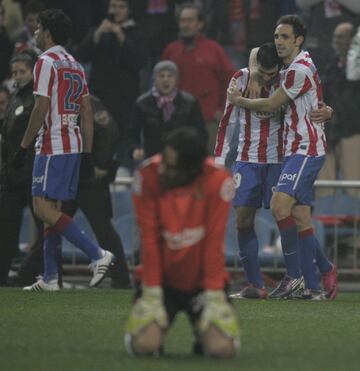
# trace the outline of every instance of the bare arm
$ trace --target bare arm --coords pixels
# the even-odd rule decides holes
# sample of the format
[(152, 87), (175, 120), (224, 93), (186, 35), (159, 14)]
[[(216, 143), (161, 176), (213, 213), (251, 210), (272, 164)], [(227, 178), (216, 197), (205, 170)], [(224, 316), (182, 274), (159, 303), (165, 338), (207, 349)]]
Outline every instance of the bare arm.
[(49, 108), (50, 98), (43, 96), (37, 96), (35, 100), (35, 104), (31, 114), (27, 128), (20, 145), (23, 148), (28, 148), (33, 141), (37, 135), (39, 131), (45, 120), (45, 118)]
[(92, 110), (89, 96), (85, 96), (82, 98), (81, 109), (81, 124), (83, 143), (83, 152), (88, 153), (92, 153), (93, 137), (94, 126), (93, 119), (93, 114)]
[(258, 48), (253, 48), (250, 53), (249, 60), (249, 67), (250, 75), (248, 85), (246, 90), (244, 96), (252, 99), (255, 98), (259, 98), (260, 96), (261, 88), (258, 82), (257, 71), (257, 55), (259, 48), (257, 47)]
[(283, 105), (289, 103), (290, 99), (286, 94), (284, 90), (280, 86), (269, 98), (249, 99), (243, 97), (241, 92), (236, 88), (236, 79), (235, 82), (235, 87), (231, 84), (227, 92), (229, 101), (236, 106), (238, 106), (252, 110), (258, 111), (273, 112), (280, 108)]

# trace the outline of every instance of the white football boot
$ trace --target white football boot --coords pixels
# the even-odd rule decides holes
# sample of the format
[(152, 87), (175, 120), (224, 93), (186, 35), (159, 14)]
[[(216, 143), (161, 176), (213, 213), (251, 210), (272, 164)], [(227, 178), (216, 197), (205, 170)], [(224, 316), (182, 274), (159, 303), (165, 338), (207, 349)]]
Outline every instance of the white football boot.
[(89, 284), (89, 287), (94, 287), (98, 285), (105, 277), (108, 271), (110, 266), (114, 259), (114, 255), (110, 252), (104, 250), (104, 256), (90, 264), (89, 267), (93, 272), (93, 276)]

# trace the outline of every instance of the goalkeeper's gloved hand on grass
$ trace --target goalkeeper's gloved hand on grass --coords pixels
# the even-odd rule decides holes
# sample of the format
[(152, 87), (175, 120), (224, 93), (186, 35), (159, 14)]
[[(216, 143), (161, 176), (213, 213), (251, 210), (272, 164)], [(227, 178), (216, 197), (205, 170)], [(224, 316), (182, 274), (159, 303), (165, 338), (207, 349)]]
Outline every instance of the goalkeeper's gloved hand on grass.
[(200, 334), (204, 333), (209, 329), (210, 325), (212, 325), (219, 329), (223, 334), (235, 340), (239, 337), (239, 328), (234, 309), (230, 303), (226, 299), (225, 292), (222, 290), (205, 290), (203, 296), (204, 294), (204, 308), (199, 321), (198, 327)]
[(129, 316), (126, 327), (126, 333), (132, 335), (136, 335), (149, 325), (154, 322), (161, 328), (165, 330), (168, 325), (168, 319), (163, 302), (163, 292), (162, 288), (158, 286), (150, 287), (143, 285), (142, 290), (142, 295), (136, 302)]

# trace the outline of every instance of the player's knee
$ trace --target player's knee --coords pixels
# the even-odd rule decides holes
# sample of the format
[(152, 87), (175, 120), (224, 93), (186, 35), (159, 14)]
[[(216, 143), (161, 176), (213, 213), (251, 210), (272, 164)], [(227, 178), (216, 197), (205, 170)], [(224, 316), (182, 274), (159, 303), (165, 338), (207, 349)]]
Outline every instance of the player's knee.
[(291, 215), (291, 205), (289, 205), (285, 202), (282, 202), (281, 198), (276, 198), (276, 196), (273, 196), (273, 199), (271, 203), (271, 209), (272, 213), (276, 220), (281, 220)]
[(41, 200), (37, 197), (33, 197), (33, 209), (35, 214), (39, 219), (43, 220), (44, 214), (43, 208)]
[(254, 227), (255, 212), (251, 211), (251, 212), (243, 210), (240, 208), (236, 208), (236, 221), (237, 229), (250, 229)]
[(254, 224), (253, 218), (244, 216), (237, 216), (236, 221), (236, 223), (237, 229), (241, 230), (242, 229), (249, 229), (253, 228)]
[(236, 346), (233, 338), (224, 335), (219, 329), (214, 326), (210, 326), (208, 330), (203, 334), (202, 339), (202, 343), (206, 354), (211, 357), (222, 358), (226, 358), (233, 357), (236, 352)]
[(137, 355), (153, 355), (159, 352), (163, 342), (163, 333), (160, 327), (156, 324), (152, 323), (137, 335), (132, 336), (131, 343), (132, 348), (133, 352)]

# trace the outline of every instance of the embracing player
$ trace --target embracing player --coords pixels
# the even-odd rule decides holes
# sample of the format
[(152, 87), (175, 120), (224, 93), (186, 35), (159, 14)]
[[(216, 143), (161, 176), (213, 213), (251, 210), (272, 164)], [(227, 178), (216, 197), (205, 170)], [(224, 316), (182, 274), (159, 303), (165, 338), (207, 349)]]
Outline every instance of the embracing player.
[[(280, 176), (271, 203), (273, 213), (279, 227), (284, 256), (287, 268), (287, 274), (273, 293), (272, 297), (286, 297), (292, 294), (298, 287), (298, 281), (303, 273), (305, 281), (305, 289), (300, 297), (317, 300), (323, 297), (317, 277), (317, 264), (323, 276), (324, 287), (328, 298), (334, 298), (337, 292), (336, 267), (332, 265), (320, 251), (317, 239), (314, 234), (311, 218), (311, 206), (313, 199), (313, 185), (318, 173), (322, 166), (325, 158), (326, 142), (323, 126), (311, 120), (310, 112), (319, 108), (322, 97), (321, 85), (316, 68), (307, 52), (301, 50), (306, 34), (306, 30), (300, 19), (295, 15), (288, 15), (282, 17), (278, 20), (274, 35), (277, 52), (284, 64), (281, 74), (281, 84), (269, 98), (250, 99), (244, 98), (236, 86), (236, 80), (232, 81), (228, 90), (228, 99), (232, 104), (256, 111), (276, 112), (281, 106), (286, 106), (285, 116), (284, 147), (285, 156)], [(299, 253), (301, 262), (301, 270), (299, 263)]]
[[(215, 150), (215, 162), (223, 165), (229, 150), (230, 143), (236, 126), (240, 126), (238, 154), (233, 171), (236, 193), (233, 203), (236, 213), (237, 234), (240, 252), (240, 257), (247, 279), (247, 286), (239, 293), (231, 296), (235, 298), (251, 298), (266, 299), (268, 295), (264, 285), (258, 259), (258, 240), (254, 228), (256, 210), (262, 206), (269, 208), (273, 188), (276, 184), (281, 171), (281, 164), (283, 157), (283, 150), (282, 137), (283, 133), (282, 114), (280, 109), (274, 112), (259, 112), (241, 108), (227, 102), (225, 113), (219, 125)], [(272, 94), (279, 85), (279, 70), (282, 63), (272, 42), (261, 45), (257, 53), (258, 82), (261, 87), (261, 97), (267, 97)], [(236, 82), (237, 90), (246, 91), (250, 78), (250, 72), (247, 67), (235, 73), (233, 78)]]

